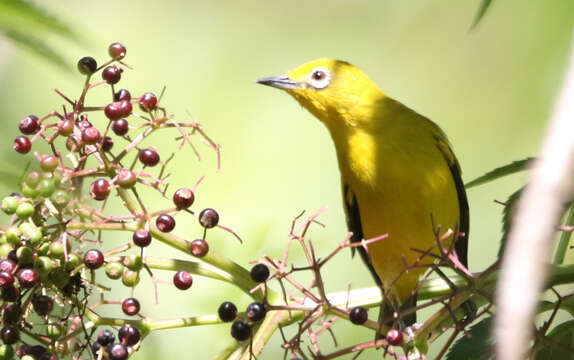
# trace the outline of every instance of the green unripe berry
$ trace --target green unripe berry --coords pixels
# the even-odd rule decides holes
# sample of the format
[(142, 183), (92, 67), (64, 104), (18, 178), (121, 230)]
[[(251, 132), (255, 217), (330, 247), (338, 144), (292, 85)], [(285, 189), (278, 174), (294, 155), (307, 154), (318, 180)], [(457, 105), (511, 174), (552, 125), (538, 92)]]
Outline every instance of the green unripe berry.
[(14, 246), (18, 245), (20, 242), (20, 238), (21, 234), (20, 230), (17, 227), (13, 226), (7, 229), (5, 233), (6, 239), (8, 243)]
[(35, 210), (34, 206), (28, 202), (24, 202), (24, 203), (19, 204), (16, 210), (16, 215), (21, 219), (26, 219), (32, 215), (34, 214)]
[(16, 254), (20, 264), (32, 264), (34, 261), (33, 250), (30, 248), (26, 246), (21, 246), (16, 250)]
[(26, 197), (32, 199), (38, 196), (39, 195), (39, 191), (38, 189), (34, 187), (30, 187), (30, 186), (24, 183), (21, 188), (22, 194)]
[(0, 346), (0, 360), (10, 360), (14, 358), (15, 353), (11, 345), (7, 345), (5, 344)]
[(18, 200), (17, 198), (12, 196), (7, 196), (9, 197), (5, 197), (2, 201), (1, 207), (4, 212), (9, 215), (10, 215), (14, 214), (17, 208), (18, 204)]
[(25, 355), (21, 357), (20, 360), (35, 360), (34, 357), (33, 357), (30, 355)]
[(55, 172), (46, 172), (42, 174), (42, 178), (44, 179), (48, 179), (53, 180), (56, 187), (60, 186), (61, 182), (61, 176), (62, 178), (61, 172), (57, 171), (53, 171)]
[(7, 238), (5, 234), (1, 234), (3, 235), (0, 235), (0, 244), (8, 244), (8, 242)]
[(63, 288), (69, 283), (70, 277), (69, 273), (63, 268), (59, 267), (50, 272), (49, 276), (49, 280), (58, 288), (61, 289)]
[(54, 192), (56, 188), (55, 181), (52, 179), (42, 179), (37, 187), (40, 195), (43, 197), (50, 197)]
[(47, 256), (49, 251), (49, 242), (44, 242), (38, 247), (36, 252), (41, 256)]
[(134, 271), (130, 270), (125, 270), (122, 275), (122, 282), (125, 286), (130, 287), (135, 287), (139, 282), (140, 281), (139, 272)]
[(46, 331), (47, 338), (48, 337), (52, 339), (58, 339), (62, 334), (62, 328), (60, 325), (56, 324), (49, 324)]
[(58, 259), (62, 260), (65, 256), (65, 249), (63, 244), (61, 241), (57, 240), (58, 241), (54, 241), (49, 244), (49, 251), (51, 256)]
[(133, 271), (140, 271), (143, 265), (141, 256), (138, 254), (130, 254), (126, 256), (125, 255), (123, 263), (129, 269)]
[(81, 263), (81, 259), (77, 254), (73, 253), (68, 253), (68, 260), (65, 265), (65, 269), (68, 271), (71, 271)]
[(44, 256), (39, 256), (34, 262), (34, 267), (38, 272), (41, 276), (44, 275), (48, 274), (52, 271), (53, 267), (52, 259), (50, 257)]
[(115, 280), (121, 278), (124, 272), (124, 266), (122, 263), (118, 262), (109, 262), (105, 267), (105, 272), (108, 277)]
[(36, 171), (32, 171), (28, 173), (24, 181), (24, 184), (28, 185), (31, 188), (36, 188), (36, 187), (41, 179), (42, 178), (40, 173)]
[(10, 252), (11, 250), (12, 252), (13, 248), (11, 245), (7, 244), (4, 244), (0, 245), (0, 257), (7, 257)]
[(53, 203), (56, 208), (61, 210), (61, 209), (65, 208), (71, 199), (71, 195), (67, 191), (60, 189), (58, 189), (54, 191), (50, 197), (51, 202)]
[(41, 158), (40, 162), (40, 166), (44, 172), (52, 172), (57, 168), (58, 164), (58, 160), (55, 156), (51, 155), (43, 155)]
[(42, 231), (34, 225), (28, 222), (23, 222), (19, 227), (21, 234), (22, 240), (29, 241), (32, 246), (36, 246), (39, 244), (43, 237)]

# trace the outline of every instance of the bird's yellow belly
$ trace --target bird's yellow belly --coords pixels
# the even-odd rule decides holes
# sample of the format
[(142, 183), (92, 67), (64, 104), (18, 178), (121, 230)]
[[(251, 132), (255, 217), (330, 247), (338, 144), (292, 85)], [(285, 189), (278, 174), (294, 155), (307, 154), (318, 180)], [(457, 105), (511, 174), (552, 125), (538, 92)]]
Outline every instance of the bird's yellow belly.
[[(391, 168), (382, 166), (376, 175), (378, 181), (366, 183), (357, 179), (353, 186), (353, 190), (357, 198), (364, 237), (368, 239), (384, 234), (388, 234), (387, 238), (369, 245), (369, 252), (373, 266), (381, 280), (386, 294), (394, 303), (401, 304), (408, 298), (416, 287), (419, 277), (427, 270), (423, 267), (406, 269), (405, 263), (409, 266), (430, 264), (434, 259), (429, 256), (421, 257), (421, 251), (425, 251), (437, 244), (432, 229), (441, 226), (440, 234), (450, 228), (454, 229), (459, 221), (459, 211), (457, 194), (450, 171), (444, 160), (429, 162), (423, 159), (423, 164), (440, 164), (434, 168), (418, 167), (413, 163), (411, 169), (403, 163), (396, 172)], [(444, 243), (445, 248), (450, 246), (452, 238)], [(435, 247), (433, 253), (439, 254)]]

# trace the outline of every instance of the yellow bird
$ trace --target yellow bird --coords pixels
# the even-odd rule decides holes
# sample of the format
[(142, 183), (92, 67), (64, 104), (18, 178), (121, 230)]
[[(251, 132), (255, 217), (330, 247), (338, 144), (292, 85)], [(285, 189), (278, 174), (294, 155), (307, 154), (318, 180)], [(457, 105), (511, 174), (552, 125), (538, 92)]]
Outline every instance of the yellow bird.
[[(461, 263), (466, 266), (469, 223), (468, 203), (462, 180), (460, 167), (444, 132), (435, 123), (399, 102), (385, 95), (363, 71), (345, 61), (326, 59), (319, 59), (302, 65), (283, 76), (263, 78), (256, 82), (284, 90), (292, 96), (304, 107), (325, 124), (334, 142), (340, 171), (344, 205), (349, 229), (354, 234), (352, 240), (358, 241), (388, 234), (388, 238), (368, 245), (368, 252), (358, 246), (362, 258), (382, 290), (385, 299), (380, 321), (392, 322), (392, 312), (412, 307), (416, 304), (416, 289), (419, 278), (425, 271), (424, 267), (412, 268), (405, 273), (405, 265), (433, 263), (431, 255), (420, 259), (421, 253), (412, 249), (427, 250), (436, 245), (434, 231), (440, 226), (441, 231), (458, 229), (461, 233), (453, 245)], [(416, 314), (412, 311), (399, 320), (399, 327), (412, 325), (416, 320)], [(452, 237), (444, 243), (445, 248), (451, 247)]]

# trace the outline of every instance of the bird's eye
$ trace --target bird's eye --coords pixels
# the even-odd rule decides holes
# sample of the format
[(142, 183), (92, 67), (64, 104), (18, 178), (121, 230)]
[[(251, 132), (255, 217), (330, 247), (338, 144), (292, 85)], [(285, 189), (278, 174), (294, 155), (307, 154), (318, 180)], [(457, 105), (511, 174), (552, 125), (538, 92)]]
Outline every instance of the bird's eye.
[(320, 67), (313, 69), (309, 75), (309, 83), (313, 88), (318, 89), (322, 89), (328, 86), (330, 82), (331, 78), (329, 71), (327, 69)]

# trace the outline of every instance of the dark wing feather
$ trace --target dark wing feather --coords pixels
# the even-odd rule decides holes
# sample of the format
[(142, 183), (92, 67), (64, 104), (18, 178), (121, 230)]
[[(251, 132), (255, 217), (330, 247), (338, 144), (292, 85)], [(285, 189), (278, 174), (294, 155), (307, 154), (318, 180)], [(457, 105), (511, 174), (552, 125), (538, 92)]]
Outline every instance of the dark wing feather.
[[(347, 224), (348, 230), (352, 232), (351, 242), (359, 242), (364, 238), (361, 221), (358, 202), (349, 184), (343, 184), (343, 197), (347, 218)], [(382, 284), (372, 265), (369, 255), (363, 247), (352, 248), (353, 256), (357, 248), (363, 261), (369, 270), (377, 285), (381, 286)]]

